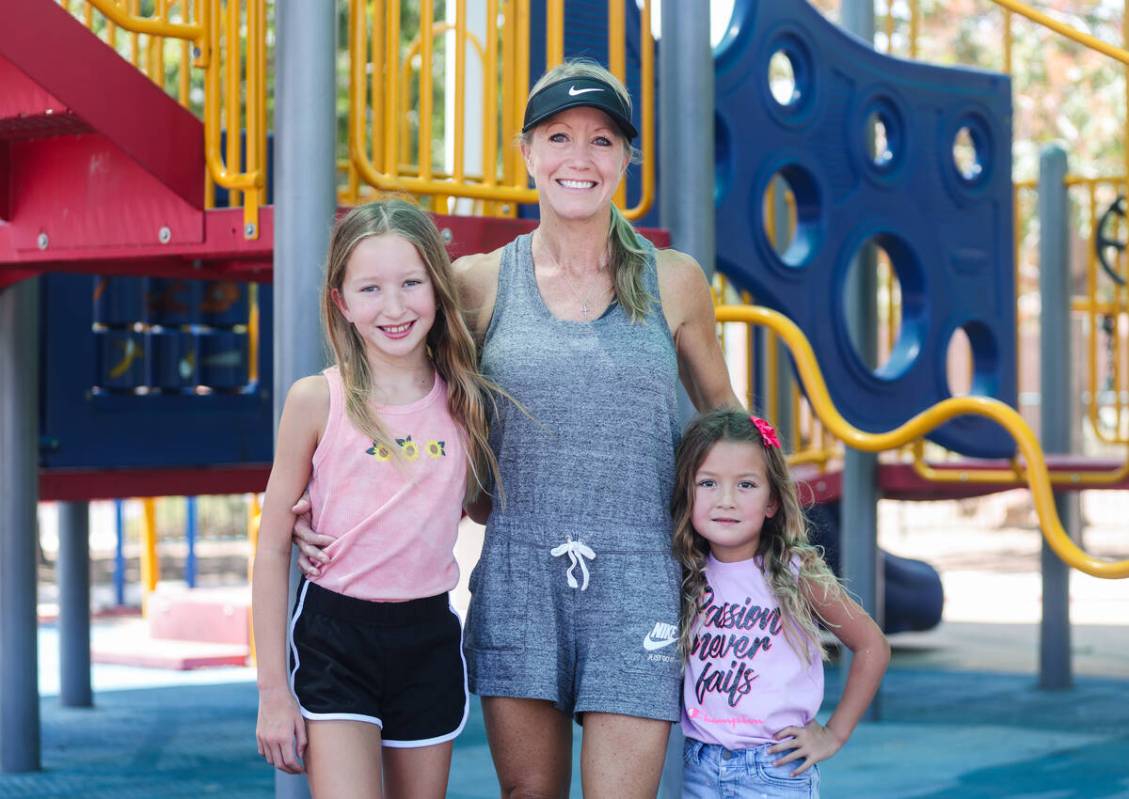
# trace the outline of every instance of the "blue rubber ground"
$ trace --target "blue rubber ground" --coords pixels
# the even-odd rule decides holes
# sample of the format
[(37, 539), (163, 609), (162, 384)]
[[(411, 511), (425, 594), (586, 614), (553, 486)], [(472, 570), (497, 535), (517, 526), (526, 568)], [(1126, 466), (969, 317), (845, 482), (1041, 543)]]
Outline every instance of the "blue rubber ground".
[[(896, 660), (882, 688), (882, 721), (862, 724), (843, 752), (824, 765), (823, 797), (1086, 799), (1129, 796), (1129, 681), (1080, 676), (1070, 692), (1037, 691), (1033, 676), (899, 667)], [(248, 669), (221, 670), (187, 676), (136, 669), (96, 667), (96, 685), (150, 685), (130, 689), (98, 690), (94, 710), (63, 709), (47, 684), (41, 705), (43, 772), (23, 775), (0, 775), (0, 797), (123, 799), (167, 797), (273, 797), (273, 773), (256, 755), (253, 734), (257, 696)], [(466, 729), (457, 742), (449, 797), (461, 798), (498, 796), (477, 701)], [(838, 668), (829, 666), (827, 697), (837, 697), (840, 683)], [(45, 659), (50, 656), (50, 635), (41, 636)], [(825, 703), (824, 718), (834, 706), (831, 698)]]

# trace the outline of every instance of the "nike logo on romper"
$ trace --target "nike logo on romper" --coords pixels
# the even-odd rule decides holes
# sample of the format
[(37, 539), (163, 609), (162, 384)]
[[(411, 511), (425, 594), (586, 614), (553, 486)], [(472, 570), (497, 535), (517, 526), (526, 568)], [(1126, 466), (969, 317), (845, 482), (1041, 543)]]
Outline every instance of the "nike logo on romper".
[(643, 642), (644, 649), (648, 651), (655, 651), (666, 647), (678, 641), (678, 631), (675, 625), (659, 622), (655, 624), (652, 631), (645, 636)]

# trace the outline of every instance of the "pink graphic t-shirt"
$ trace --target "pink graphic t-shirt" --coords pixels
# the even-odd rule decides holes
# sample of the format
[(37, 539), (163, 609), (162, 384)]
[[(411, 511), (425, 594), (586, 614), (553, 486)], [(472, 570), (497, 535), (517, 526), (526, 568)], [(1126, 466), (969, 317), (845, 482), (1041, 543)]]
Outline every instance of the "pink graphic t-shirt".
[(456, 587), (460, 573), (453, 553), (466, 487), (466, 455), (462, 431), (447, 409), (447, 385), (437, 373), (430, 393), (411, 404), (377, 407), (380, 423), (399, 449), (396, 455), (376, 445), (353, 425), (346, 412), (342, 381), (336, 366), (323, 371), (329, 387), (330, 407), (325, 432), (314, 453), (309, 488), (313, 529), (335, 539), (325, 550), (332, 558), (313, 582), (328, 590), (369, 601), (402, 601), (439, 595)]
[(780, 609), (756, 558), (727, 564), (709, 555), (705, 569), (707, 586), (703, 609), (698, 616), (684, 675), (682, 728), (686, 737), (734, 750), (751, 748), (774, 740), (774, 734), (787, 726), (806, 726), (817, 713), (823, 698), (824, 676), (818, 648), (813, 645), (811, 659), (795, 651), (785, 637)]

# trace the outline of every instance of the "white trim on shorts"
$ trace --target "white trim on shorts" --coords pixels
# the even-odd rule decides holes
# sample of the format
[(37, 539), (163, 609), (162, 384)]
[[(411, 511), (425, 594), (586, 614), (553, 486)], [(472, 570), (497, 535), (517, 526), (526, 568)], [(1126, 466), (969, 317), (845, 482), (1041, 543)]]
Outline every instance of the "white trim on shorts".
[[(288, 630), (289, 643), (295, 664), (289, 675), (290, 691), (298, 705), (301, 715), (308, 720), (341, 720), (358, 721), (373, 724), (383, 730), (383, 721), (375, 716), (351, 713), (315, 713), (304, 708), (298, 698), (294, 687), (296, 674), (300, 665), (299, 654), (293, 639), (293, 633), (302, 610), (310, 582), (306, 580)], [(468, 671), (463, 650), (463, 620), (449, 603), (449, 609), (459, 622), (460, 636), (459, 652), (462, 663), (464, 682), (464, 713), (459, 725), (453, 732), (428, 739), (404, 741), (382, 739), (382, 745), (391, 748), (418, 748), (448, 742), (457, 737), (464, 729), (469, 717)]]
[(409, 741), (382, 740), (383, 745), (392, 748), (417, 748), (444, 743), (454, 740), (463, 730), (469, 717), (469, 699), (470, 693), (468, 689), (468, 671), (463, 650), (463, 620), (449, 603), (449, 609), (458, 621), (460, 629), (460, 637), (459, 652), (462, 665), (464, 681), (464, 711), (462, 719), (456, 729), (450, 733), (428, 739)]
[(311, 720), (347, 720), (364, 722), (376, 725), (379, 729), (383, 728), (382, 720), (376, 717), (362, 714), (346, 713), (315, 713), (303, 707), (296, 693), (295, 686), (296, 674), (300, 665), (299, 653), (294, 642), (294, 632), (296, 625), (304, 606), (304, 601), (311, 583), (307, 580), (303, 585), (301, 593), (288, 630), (289, 643), (294, 661), (294, 666), (289, 675), (289, 684), (291, 693), (298, 705), (300, 713), (304, 718)]

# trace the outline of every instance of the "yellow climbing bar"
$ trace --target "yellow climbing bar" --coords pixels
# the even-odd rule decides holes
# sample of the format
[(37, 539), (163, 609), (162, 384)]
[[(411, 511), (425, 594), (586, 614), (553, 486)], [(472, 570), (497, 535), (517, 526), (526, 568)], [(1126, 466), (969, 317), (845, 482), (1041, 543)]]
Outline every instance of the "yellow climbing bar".
[(1105, 578), (1129, 578), (1129, 560), (1110, 562), (1093, 557), (1076, 545), (1065, 532), (1056, 512), (1051, 484), (1042, 451), (1033, 433), (1018, 412), (998, 400), (984, 397), (964, 397), (947, 399), (923, 411), (895, 429), (882, 433), (868, 433), (855, 428), (838, 412), (831, 399), (814, 353), (804, 333), (789, 319), (776, 311), (756, 306), (721, 306), (715, 309), (718, 322), (739, 322), (762, 325), (771, 329), (785, 342), (791, 352), (813, 410), (827, 429), (847, 445), (859, 450), (874, 452), (893, 449), (920, 438), (943, 423), (955, 417), (968, 414), (990, 418), (1002, 426), (1014, 439), (1026, 464), (1026, 475), (1044, 538), (1057, 556), (1070, 566), (1093, 576)]
[(89, 6), (94, 7), (112, 23), (128, 31), (156, 36), (181, 39), (193, 42), (201, 40), (205, 33), (204, 26), (199, 22), (179, 23), (163, 18), (158, 18), (134, 14), (114, 0), (88, 0)]
[(996, 4), (1010, 11), (1021, 15), (1036, 23), (1087, 47), (1108, 56), (1129, 66), (1129, 51), (1109, 44), (1097, 38), (1076, 29), (1016, 0), (991, 0)]

